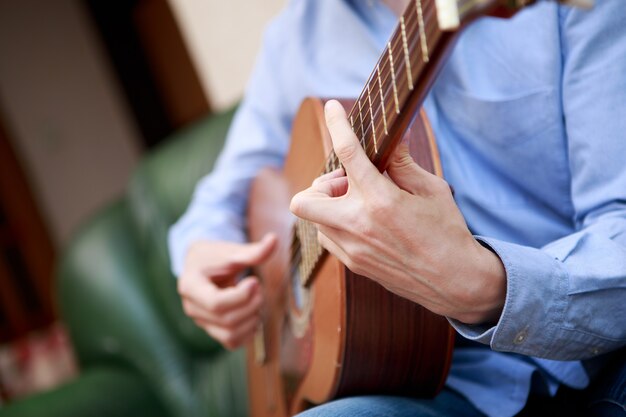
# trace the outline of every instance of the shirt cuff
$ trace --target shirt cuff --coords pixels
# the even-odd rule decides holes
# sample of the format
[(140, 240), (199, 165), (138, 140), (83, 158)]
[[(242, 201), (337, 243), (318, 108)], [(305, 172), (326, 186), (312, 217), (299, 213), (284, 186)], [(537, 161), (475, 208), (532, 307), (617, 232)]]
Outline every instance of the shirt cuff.
[(507, 290), (505, 303), (499, 320), (496, 325), (468, 325), (449, 318), (451, 325), (465, 338), (490, 345), (493, 350), (509, 352), (541, 357), (553, 357), (559, 348), (556, 335), (560, 332), (558, 324), (563, 321), (567, 300), (567, 273), (560, 262), (538, 249), (528, 247), (479, 236), (474, 237), (499, 256), (506, 270)]

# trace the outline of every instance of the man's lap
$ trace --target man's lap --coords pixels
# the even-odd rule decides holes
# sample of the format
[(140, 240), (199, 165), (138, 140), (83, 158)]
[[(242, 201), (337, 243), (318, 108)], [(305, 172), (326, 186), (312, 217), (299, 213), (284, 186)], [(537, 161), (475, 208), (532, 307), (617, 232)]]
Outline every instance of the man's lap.
[(482, 413), (475, 409), (466, 399), (450, 390), (444, 389), (435, 399), (418, 399), (405, 397), (383, 396), (366, 396), (343, 398), (314, 408), (298, 415), (302, 417), (334, 416), (339, 417), (376, 417), (380, 416), (391, 417), (475, 417), (483, 417)]
[[(448, 389), (444, 389), (435, 399), (420, 399), (390, 396), (364, 396), (339, 399), (306, 411), (300, 417), (336, 416), (373, 417), (377, 416), (400, 417), (473, 417), (484, 416), (472, 404), (463, 397)], [(564, 415), (573, 416), (626, 417), (626, 363), (623, 354), (599, 376), (597, 382), (584, 392), (566, 389), (561, 389), (555, 398), (532, 398), (520, 416)]]

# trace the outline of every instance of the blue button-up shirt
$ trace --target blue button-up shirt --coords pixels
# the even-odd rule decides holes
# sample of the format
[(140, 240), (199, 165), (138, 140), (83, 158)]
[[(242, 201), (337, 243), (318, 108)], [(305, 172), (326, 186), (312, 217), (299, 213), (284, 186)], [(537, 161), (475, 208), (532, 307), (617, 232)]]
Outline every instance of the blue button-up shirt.
[[(596, 7), (588, 12), (546, 2), (526, 9), (510, 20), (484, 18), (467, 28), (424, 105), (439, 143), (445, 178), (454, 188), (457, 202), (474, 236), (500, 256), (507, 273), (507, 294), (504, 309), (497, 325), (471, 326), (451, 321), (460, 334), (492, 348), (463, 347), (456, 349), (447, 385), (468, 398), (478, 409), (491, 416), (511, 416), (523, 408), (530, 391), (554, 394), (560, 384), (582, 389), (589, 384), (589, 374), (580, 361), (626, 345), (626, 8), (620, 0), (596, 0)], [(199, 183), (188, 211), (171, 230), (170, 241), (173, 271), (179, 273), (189, 244), (200, 239), (245, 241), (245, 214), (250, 181), (262, 166), (281, 166), (288, 148), (290, 124), (301, 101), (306, 96), (357, 97), (397, 21), (387, 6), (372, 0), (293, 0), (268, 28), (255, 70), (215, 170)]]

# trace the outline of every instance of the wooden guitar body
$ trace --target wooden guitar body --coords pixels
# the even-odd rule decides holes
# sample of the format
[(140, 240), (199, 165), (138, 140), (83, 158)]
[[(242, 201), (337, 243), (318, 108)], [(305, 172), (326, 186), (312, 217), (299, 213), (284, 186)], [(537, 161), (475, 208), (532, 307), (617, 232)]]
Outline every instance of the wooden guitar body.
[[(332, 255), (325, 256), (321, 261), (310, 284), (305, 286), (300, 279), (297, 268), (292, 267), (292, 250), (294, 217), (288, 210), (290, 200), (294, 194), (308, 187), (319, 174), (332, 148), (323, 113), (323, 101), (315, 99), (306, 99), (294, 121), (291, 147), (283, 171), (264, 170), (254, 182), (251, 191), (248, 217), (250, 240), (257, 240), (270, 231), (279, 236), (279, 246), (270, 260), (256, 271), (263, 284), (266, 300), (262, 328), (254, 342), (248, 348), (248, 380), (251, 415), (256, 416), (287, 416), (335, 398), (359, 394), (397, 394), (413, 396), (433, 396), (442, 388), (450, 365), (454, 334), (446, 319), (389, 292), (372, 280), (352, 273)], [(442, 175), (436, 146), (423, 111), (407, 132), (412, 155), (420, 165), (432, 172)], [(300, 242), (302, 251), (307, 251), (306, 242)]]

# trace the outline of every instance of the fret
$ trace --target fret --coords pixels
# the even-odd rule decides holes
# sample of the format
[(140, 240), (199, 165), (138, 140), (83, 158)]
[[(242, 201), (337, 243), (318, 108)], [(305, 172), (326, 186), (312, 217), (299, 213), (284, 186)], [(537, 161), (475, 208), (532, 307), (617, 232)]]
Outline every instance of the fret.
[(358, 100), (357, 100), (359, 107), (360, 129), (361, 127), (361, 137), (359, 138), (359, 142), (363, 145), (365, 142), (365, 124), (363, 120), (362, 107), (361, 98), (360, 96)]
[(307, 276), (309, 276), (310, 275), (313, 268), (313, 244), (311, 236), (311, 224), (310, 222), (306, 222), (307, 248), (307, 259), (308, 257), (307, 266)]
[[(349, 119), (353, 132), (359, 139), (368, 156), (374, 163), (378, 163), (378, 158), (387, 153), (392, 139), (390, 133), (395, 133), (394, 126), (405, 116), (401, 114), (412, 94), (421, 86), (419, 82), (430, 58), (429, 47), (433, 50), (439, 46), (442, 39), (442, 33), (437, 26), (435, 0), (413, 0), (409, 5), (399, 22), (397, 28), (387, 44), (387, 50), (382, 55), (359, 97), (349, 114)], [(304, 286), (308, 285), (321, 256), (325, 251), (317, 240), (317, 230), (314, 224), (300, 224), (298, 236), (302, 238), (298, 257), (301, 256), (301, 270)], [(342, 165), (332, 150), (326, 161), (326, 172), (339, 169)]]
[(401, 27), (402, 41), (403, 46), (404, 56), (407, 78), (409, 85), (409, 90), (413, 90), (413, 83), (411, 67), (409, 54), (406, 34), (406, 30), (404, 16), (402, 16), (400, 20)]
[[(371, 75), (360, 96), (358, 102), (352, 109), (349, 117), (353, 130), (368, 154), (373, 157), (383, 149), (382, 134), (389, 135), (389, 130), (402, 109), (410, 93), (412, 83), (415, 89), (415, 77), (423, 71), (424, 63), (418, 57), (420, 47), (422, 54), (428, 50), (429, 42), (423, 47), (422, 41), (427, 40), (426, 36), (431, 36), (435, 46), (440, 36), (437, 25), (424, 26), (424, 36), (419, 36), (420, 31), (419, 16), (417, 6), (422, 6), (422, 20), (434, 23), (435, 14), (434, 1), (429, 0), (425, 3), (420, 0), (416, 0), (409, 5), (404, 14), (403, 22), (399, 22), (398, 27), (387, 44), (387, 48)], [(404, 22), (404, 36), (406, 40), (406, 51), (401, 28)], [(401, 53), (405, 59), (408, 55), (409, 60), (398, 58)], [(366, 108), (369, 103), (370, 111)]]
[(311, 247), (312, 245), (310, 233), (310, 222), (306, 221), (305, 220), (304, 225), (306, 240), (306, 247), (305, 249), (307, 262), (306, 260), (306, 273), (307, 277), (309, 275), (312, 268), (312, 260)]
[[(391, 116), (387, 111), (392, 113), (397, 101), (398, 106), (395, 110), (401, 109), (409, 95), (411, 80), (415, 89), (414, 76), (423, 70), (423, 63), (412, 62), (410, 57), (419, 55), (420, 41), (418, 16), (416, 5), (421, 5), (421, 1), (416, 0), (404, 14), (404, 27), (408, 54), (404, 52), (404, 44), (401, 31), (402, 22), (399, 22), (397, 29), (387, 46), (387, 49), (371, 76), (374, 81), (368, 84), (373, 116), (373, 123), (365, 123), (363, 127), (365, 137), (369, 138), (369, 132), (370, 126), (377, 139), (376, 144), (367, 145), (375, 148), (378, 154), (382, 148), (379, 138), (387, 127), (385, 134), (389, 135), (389, 128), (395, 120), (395, 116)], [(434, 14), (433, 2), (428, 2), (422, 12), (422, 19), (432, 19)], [(406, 60), (393, 60), (400, 52), (409, 57), (408, 66)], [(430, 35), (436, 35), (437, 26), (429, 25)], [(395, 76), (395, 93), (393, 100), (389, 100), (394, 86), (394, 74)], [(372, 94), (378, 87), (378, 94)], [(382, 117), (376, 113), (380, 111), (383, 113)], [(409, 74), (413, 76), (413, 80), (409, 79)], [(410, 72), (404, 72), (410, 67)], [(390, 67), (393, 68), (393, 72), (389, 71)], [(376, 88), (375, 82), (379, 82)], [(364, 106), (363, 101), (360, 108)]]
[(415, 0), (416, 6), (416, 12), (418, 20), (419, 30), (419, 36), (421, 43), (422, 59), (424, 63), (429, 62), (429, 53), (424, 22), (423, 12), (422, 7), (422, 0)]
[(370, 92), (370, 87), (368, 82), (367, 87), (367, 91), (369, 104), (370, 116), (370, 123), (372, 130), (372, 137), (373, 137), (375, 153), (377, 154), (378, 152), (378, 148), (376, 134), (376, 129), (374, 125), (374, 117), (372, 104)]
[(391, 70), (391, 73), (393, 89), (395, 105), (396, 113), (399, 114), (400, 112), (396, 82), (396, 77), (395, 73), (393, 57), (392, 53), (391, 42), (388, 42), (388, 53)]
[(300, 243), (300, 261), (298, 267), (301, 279), (304, 279), (306, 277), (305, 256), (303, 252), (303, 247), (302, 247), (305, 243), (304, 239), (304, 235), (302, 225), (303, 221), (299, 220), (296, 224), (296, 234)]
[(301, 240), (302, 250), (303, 272), (303, 277), (305, 277), (309, 274), (307, 274), (309, 258), (307, 252), (308, 244), (306, 232), (306, 221), (302, 221), (300, 224), (301, 228)]
[(384, 106), (385, 99), (384, 98), (382, 87), (382, 83), (380, 71), (380, 68), (377, 64), (376, 69), (379, 87), (380, 98), (381, 102), (380, 101), (381, 110), (383, 115), (383, 119), (384, 129), (385, 135), (388, 135), (387, 118), (386, 109)]

